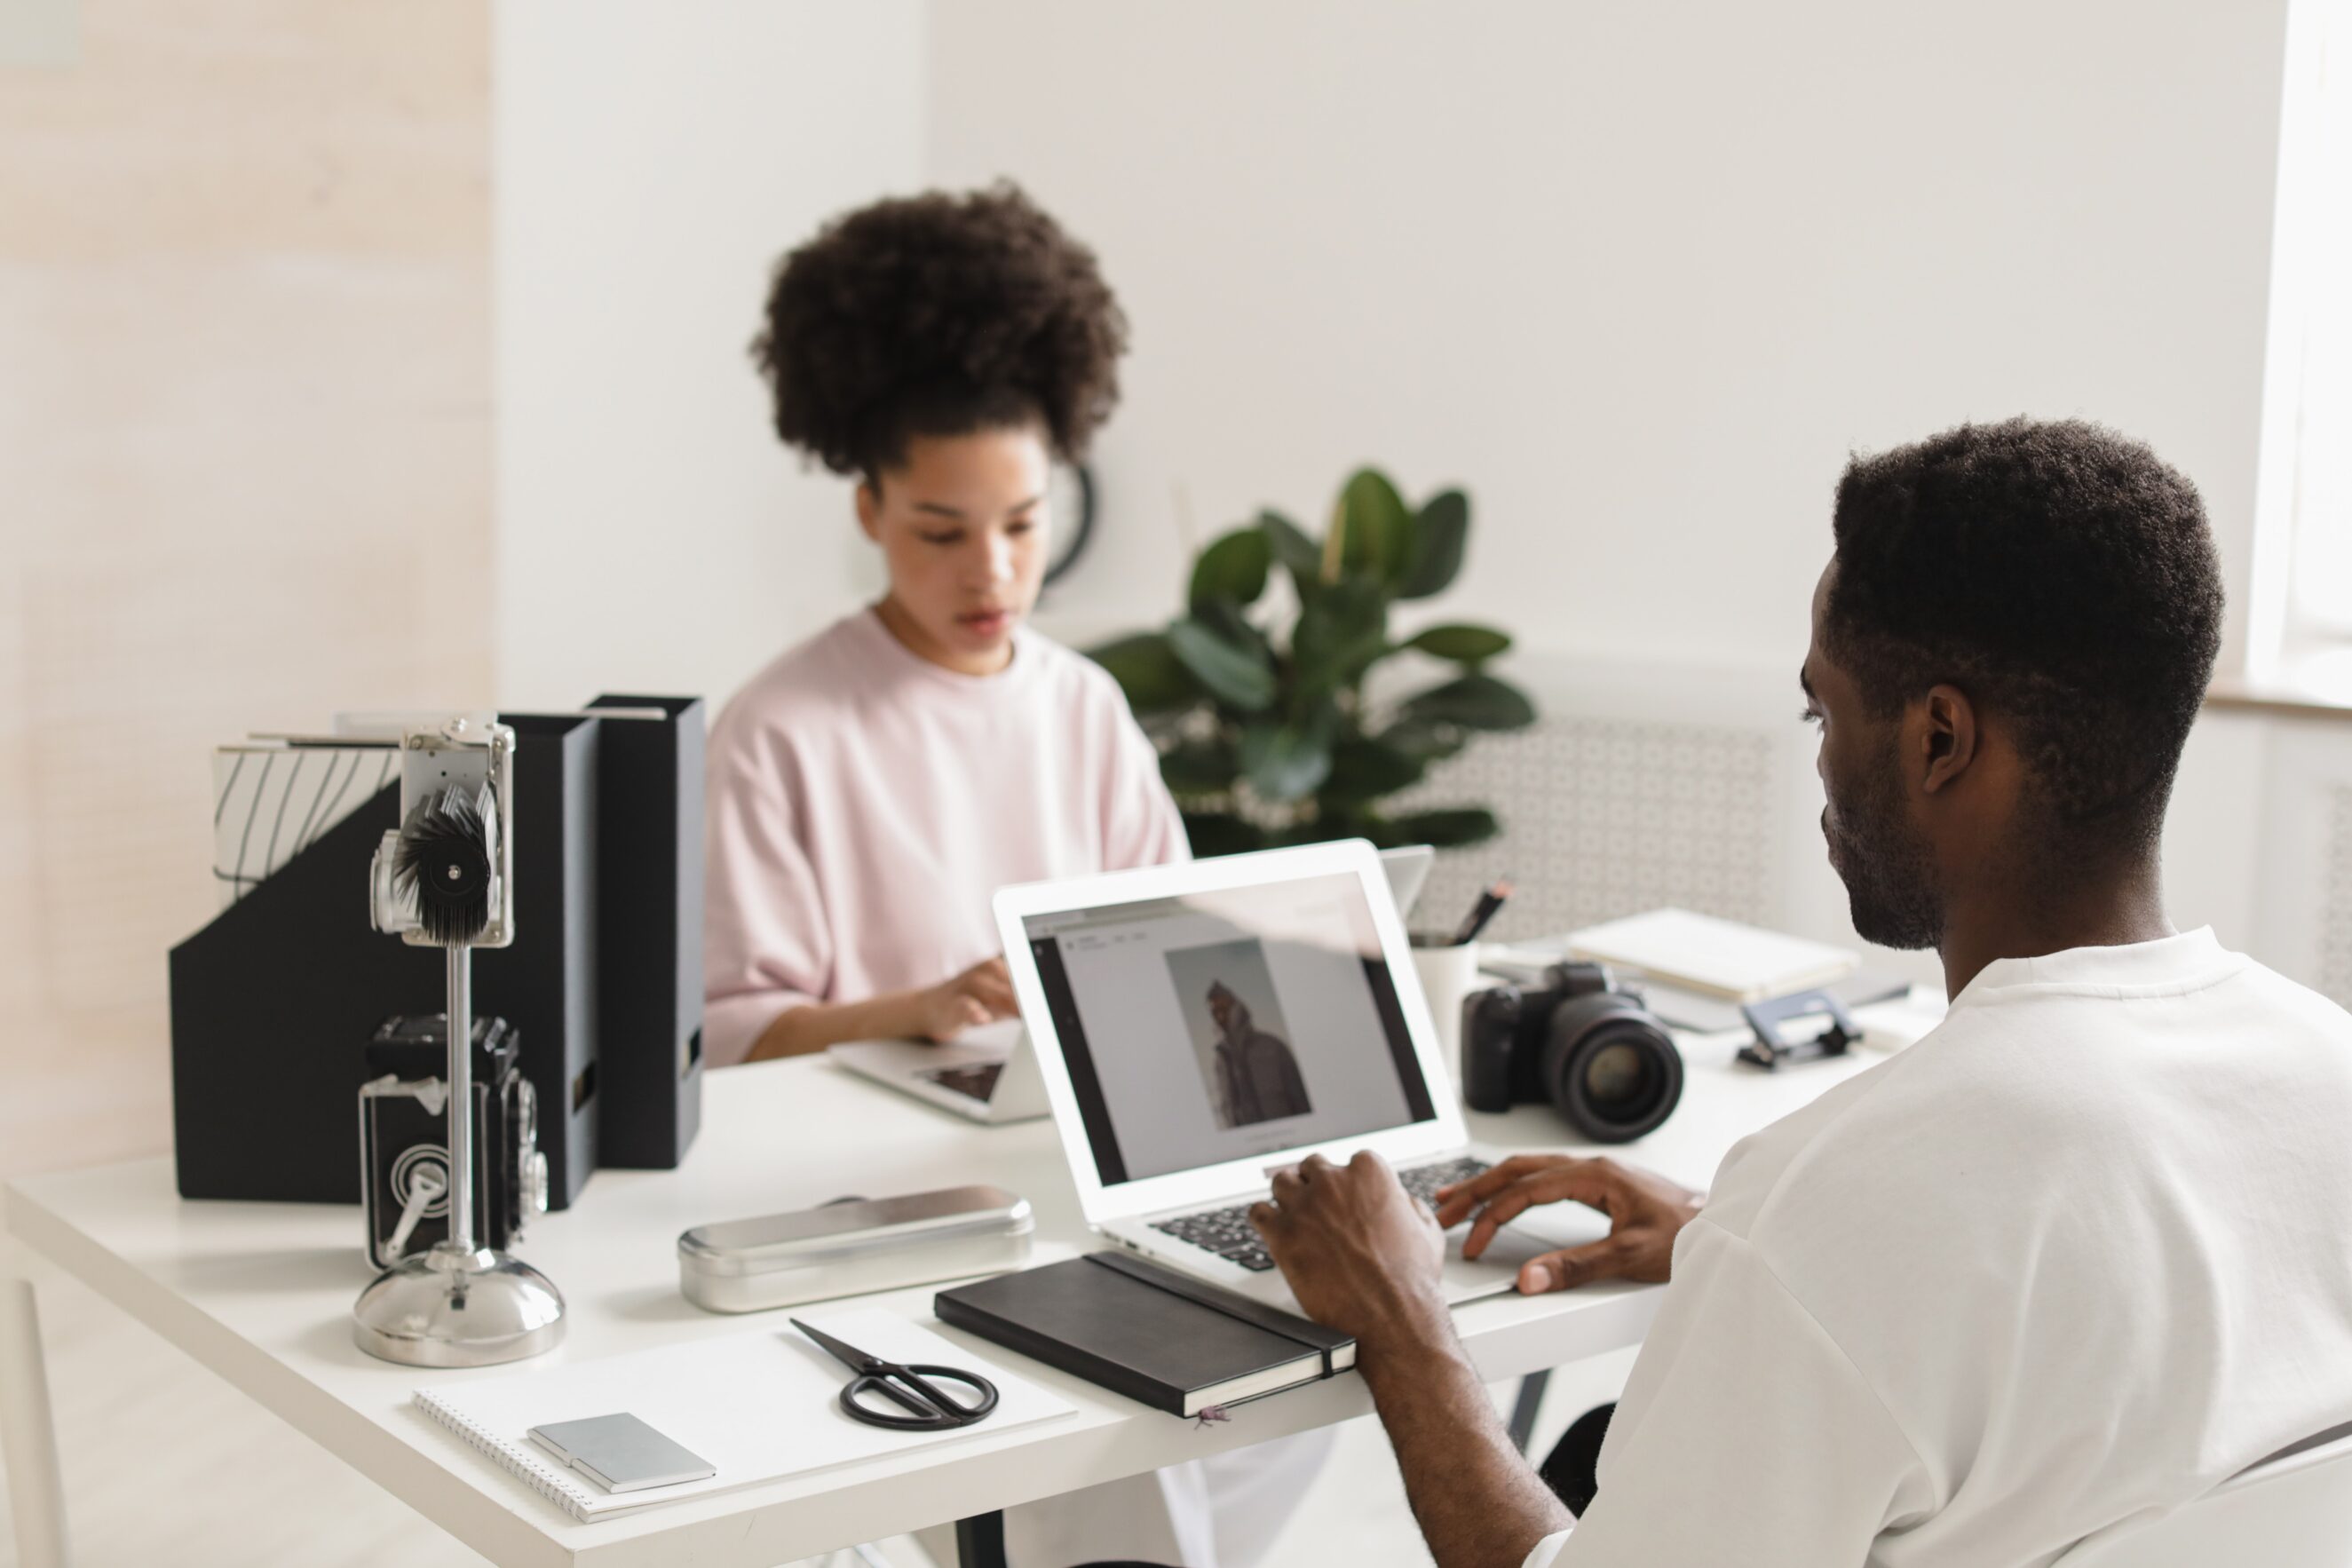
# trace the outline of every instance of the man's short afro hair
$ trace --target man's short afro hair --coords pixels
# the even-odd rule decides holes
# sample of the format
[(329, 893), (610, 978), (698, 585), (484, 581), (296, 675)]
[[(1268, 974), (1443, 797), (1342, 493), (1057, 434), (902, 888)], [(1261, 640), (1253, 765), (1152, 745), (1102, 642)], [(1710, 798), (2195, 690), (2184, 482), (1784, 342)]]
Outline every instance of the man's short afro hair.
[(2224, 603), (2220, 566), (2202, 504), (2193, 484), (2142, 444), (2091, 423), (2019, 420), (1966, 426), (1851, 463), (1838, 484), (1834, 517), (1836, 570), (1823, 617), (1827, 651), (1853, 675), (1874, 717), (1886, 718), (1937, 683), (1952, 683), (2011, 730), (2040, 794), (2051, 848), (2138, 852), (2155, 844), (2184, 742), (2198, 714), (2220, 646)]
[(1090, 252), (1013, 184), (1002, 183), (967, 195), (932, 193), (880, 202), (838, 217), (778, 265), (751, 356), (773, 392), (773, 425), (781, 437), (842, 474), (871, 476), (904, 460), (907, 440), (916, 435), (951, 435), (1037, 420), (1055, 454), (1075, 461), (1118, 401), (1117, 362), (1127, 344), (1127, 324)]

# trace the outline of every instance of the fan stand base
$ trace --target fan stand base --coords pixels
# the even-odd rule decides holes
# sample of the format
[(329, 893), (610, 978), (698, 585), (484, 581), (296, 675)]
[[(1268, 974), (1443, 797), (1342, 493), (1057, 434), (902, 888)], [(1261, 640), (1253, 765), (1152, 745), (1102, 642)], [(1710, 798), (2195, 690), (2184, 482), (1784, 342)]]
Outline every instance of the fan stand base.
[(512, 1255), (485, 1248), (467, 1252), (446, 1242), (401, 1260), (366, 1287), (352, 1310), (358, 1348), (380, 1359), (409, 1365), (445, 1368), (480, 1367), (527, 1358), (552, 1349), (562, 1341), (564, 1304), (560, 1292), (544, 1275)]

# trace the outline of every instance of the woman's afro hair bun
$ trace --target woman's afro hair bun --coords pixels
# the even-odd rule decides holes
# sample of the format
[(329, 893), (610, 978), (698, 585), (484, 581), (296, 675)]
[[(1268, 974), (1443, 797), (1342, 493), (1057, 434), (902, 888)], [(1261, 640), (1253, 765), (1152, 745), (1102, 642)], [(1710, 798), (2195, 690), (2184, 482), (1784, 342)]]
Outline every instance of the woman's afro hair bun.
[(1013, 184), (960, 195), (937, 192), (878, 202), (835, 219), (777, 266), (752, 357), (773, 394), (773, 426), (782, 438), (843, 474), (870, 474), (902, 460), (909, 436), (952, 434), (1034, 417), (1058, 456), (1076, 460), (1118, 401), (1117, 362), (1127, 344), (1127, 323), (1092, 255)]

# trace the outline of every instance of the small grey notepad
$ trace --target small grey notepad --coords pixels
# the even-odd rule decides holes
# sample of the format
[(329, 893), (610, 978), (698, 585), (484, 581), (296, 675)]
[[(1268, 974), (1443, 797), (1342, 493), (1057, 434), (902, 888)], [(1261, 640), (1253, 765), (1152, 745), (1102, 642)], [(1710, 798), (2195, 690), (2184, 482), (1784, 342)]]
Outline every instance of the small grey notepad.
[(612, 1492), (625, 1492), (709, 1479), (716, 1474), (715, 1467), (631, 1414), (618, 1413), (532, 1427), (528, 1435), (537, 1445)]

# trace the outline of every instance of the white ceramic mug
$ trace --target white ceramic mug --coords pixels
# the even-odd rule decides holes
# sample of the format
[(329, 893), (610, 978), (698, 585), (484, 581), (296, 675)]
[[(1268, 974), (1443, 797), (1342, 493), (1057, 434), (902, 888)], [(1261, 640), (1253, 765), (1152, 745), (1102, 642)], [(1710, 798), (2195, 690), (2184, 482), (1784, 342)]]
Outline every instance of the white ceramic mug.
[(1454, 1079), (1458, 1095), (1461, 1074), (1461, 1030), (1463, 1002), (1470, 994), (1486, 987), (1478, 970), (1478, 942), (1422, 947), (1418, 936), (1412, 952), (1415, 969), (1436, 1028), (1442, 1057)]

